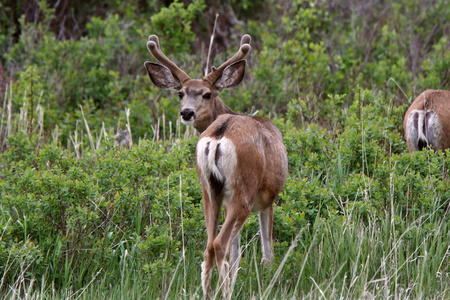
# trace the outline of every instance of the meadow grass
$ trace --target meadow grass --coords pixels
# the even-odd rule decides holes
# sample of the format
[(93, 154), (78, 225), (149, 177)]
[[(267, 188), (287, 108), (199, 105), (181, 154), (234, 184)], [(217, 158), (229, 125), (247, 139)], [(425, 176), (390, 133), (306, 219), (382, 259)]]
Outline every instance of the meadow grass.
[[(405, 210), (396, 203), (396, 187), (393, 175), (396, 167), (392, 164), (385, 206), (385, 210), (380, 214), (369, 212), (361, 213), (353, 202), (334, 196), (339, 205), (339, 214), (333, 213), (328, 207), (302, 228), (294, 228), (291, 239), (275, 239), (275, 262), (270, 266), (261, 265), (261, 252), (258, 233), (250, 234), (249, 226), (244, 226), (241, 235), (242, 258), (233, 295), (234, 299), (444, 299), (450, 298), (449, 257), (449, 200), (435, 196), (432, 211), (417, 211), (405, 214)], [(115, 245), (111, 260), (105, 261), (101, 258), (80, 255), (69, 257), (67, 252), (61, 250), (57, 241), (53, 252), (46, 255), (54, 269), (47, 268), (41, 278), (35, 278), (28, 272), (35, 258), (24, 259), (20, 251), (11, 251), (7, 257), (0, 283), (0, 295), (7, 299), (202, 299), (200, 268), (206, 238), (185, 239), (183, 223), (190, 212), (185, 209), (183, 203), (184, 188), (180, 181), (178, 190), (181, 215), (176, 226), (172, 224), (169, 198), (170, 190), (169, 176), (167, 180), (168, 222), (170, 229), (170, 238), (179, 239), (181, 244), (180, 257), (165, 257), (174, 263), (171, 270), (153, 278), (144, 270), (146, 262), (141, 256), (136, 244), (126, 245), (128, 241), (122, 240)], [(102, 145), (102, 141), (109, 142), (112, 131), (107, 132), (104, 127), (95, 139), (82, 112), (84, 130), (81, 125), (71, 136), (72, 144), (69, 148), (80, 158), (84, 152), (96, 152)], [(153, 143), (161, 148), (160, 140), (167, 147), (179, 147), (180, 140), (195, 137), (195, 132), (189, 126), (184, 132), (179, 123), (166, 125), (165, 116), (153, 129)], [(309, 183), (325, 180), (329, 185), (340, 186), (346, 179), (350, 172), (338, 154), (336, 164), (323, 171), (309, 174)], [(1, 120), (8, 134), (34, 128), (35, 133), (42, 137), (43, 117), (30, 120), (25, 117), (11, 121), (11, 110), (4, 110)], [(2, 223), (0, 242), (12, 220), (2, 207)], [(216, 298), (222, 298), (216, 269), (212, 281)], [(304, 177), (303, 169), (291, 170), (288, 182)], [(27, 241), (29, 230), (27, 222), (21, 223), (23, 240)], [(381, 201), (368, 193), (363, 197), (366, 202)], [(142, 215), (136, 214), (136, 228), (141, 228)], [(364, 183), (367, 191), (371, 189), (371, 180)], [(86, 150), (79, 147), (85, 137)], [(77, 266), (76, 274), (71, 272), (74, 262)], [(363, 155), (363, 174), (367, 158)], [(364, 132), (361, 136), (361, 143), (365, 145)], [(252, 215), (249, 221), (255, 223), (256, 216)], [(168, 249), (161, 251), (167, 254), (174, 250)], [(62, 278), (61, 271), (54, 266), (64, 269)], [(127, 119), (127, 129), (132, 129)], [(281, 202), (275, 211), (283, 206)]]
[[(275, 263), (269, 267), (262, 265), (258, 234), (248, 238), (243, 231), (242, 252), (242, 261), (233, 295), (234, 299), (422, 299), (448, 299), (450, 295), (450, 282), (448, 277), (449, 251), (448, 234), (450, 226), (447, 221), (449, 200), (448, 199), (433, 212), (423, 215), (409, 223), (395, 213), (388, 218), (363, 221), (348, 207), (341, 221), (331, 224), (319, 218), (312, 227), (299, 229), (297, 237), (293, 239), (287, 252), (281, 257), (277, 257)], [(25, 276), (27, 266), (23, 265), (20, 270), (15, 270), (16, 281), (11, 285), (2, 287), (4, 297), (12, 299), (198, 299), (202, 297), (200, 277), (200, 254), (186, 245), (185, 255), (181, 256), (174, 271), (158, 279), (145, 277), (140, 259), (125, 252), (117, 263), (106, 265), (97, 272), (81, 289), (73, 290), (70, 283), (77, 279), (67, 275), (61, 289), (55, 290), (51, 281), (46, 278), (52, 278), (51, 269), (40, 281), (40, 286), (36, 286), (36, 281)], [(217, 274), (214, 270), (213, 284), (216, 288), (216, 298), (221, 298)], [(436, 213), (442, 208), (446, 209), (444, 215)], [(197, 241), (203, 245), (205, 241)]]

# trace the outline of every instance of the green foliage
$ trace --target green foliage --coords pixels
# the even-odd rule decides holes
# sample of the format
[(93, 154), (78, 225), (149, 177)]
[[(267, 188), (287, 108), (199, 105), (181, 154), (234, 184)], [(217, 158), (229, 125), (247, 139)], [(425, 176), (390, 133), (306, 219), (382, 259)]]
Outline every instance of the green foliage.
[(178, 53), (188, 52), (190, 49), (189, 43), (195, 39), (195, 35), (191, 27), (193, 20), (197, 18), (202, 10), (206, 8), (203, 0), (196, 0), (191, 3), (185, 8), (184, 2), (179, 2), (176, 0), (167, 7), (164, 7), (156, 14), (151, 17), (151, 22), (156, 34), (161, 36), (165, 39), (165, 44), (170, 45), (171, 52)]
[(422, 67), (423, 71), (420, 75), (421, 87), (425, 88), (431, 86), (437, 89), (450, 89), (450, 54), (448, 50), (450, 46), (450, 42), (448, 37), (443, 37), (438, 43), (433, 46), (433, 51), (430, 56), (424, 62)]
[[(398, 128), (404, 108), (392, 106), (381, 93), (367, 90), (354, 91), (353, 104), (344, 112), (330, 115), (330, 123), (341, 129), (328, 130), (314, 123), (273, 120), (282, 132), (288, 153), (290, 175), (275, 207), (274, 232), (276, 263), (265, 270), (257, 270), (265, 277), (258, 279), (255, 273), (259, 266), (253, 262), (260, 257), (257, 216), (250, 217), (242, 230), (244, 253), (236, 294), (245, 296), (256, 291), (251, 289), (275, 278), (283, 283), (283, 289), (266, 290), (275, 297), (313, 293), (316, 286), (306, 278), (313, 278), (323, 285), (329, 284), (327, 277), (347, 296), (359, 298), (364, 292), (398, 294), (393, 281), (382, 288), (378, 286), (367, 287), (367, 282), (385, 277), (383, 267), (388, 261), (400, 269), (430, 268), (432, 272), (449, 272), (440, 262), (447, 247), (432, 247), (433, 241), (445, 239), (446, 229), (440, 229), (447, 219), (449, 162), (445, 155), (428, 151), (406, 154), (406, 147)], [(132, 269), (143, 271), (152, 283), (152, 295), (164, 296), (199, 284), (200, 265), (206, 238), (204, 227), (200, 185), (194, 167), (195, 138), (181, 141), (174, 139), (166, 143), (143, 141), (128, 150), (121, 151), (105, 138), (96, 152), (86, 150), (78, 159), (75, 152), (54, 144), (40, 145), (39, 135), (21, 133), (8, 138), (8, 149), (1, 156), (0, 188), (2, 224), (0, 256), (4, 280), (14, 287), (19, 278), (36, 279), (40, 285), (50, 281), (58, 290), (81, 289), (102, 272), (108, 275), (98, 281), (107, 286), (119, 278), (125, 282)], [(447, 286), (434, 277), (419, 286), (429, 288), (428, 292), (411, 287), (410, 295), (433, 295)], [(340, 107), (347, 95), (329, 95), (327, 102), (331, 107)], [(290, 104), (288, 117), (301, 120), (301, 104)], [(420, 276), (416, 271), (410, 271), (409, 275), (390, 274), (409, 287), (409, 276)], [(410, 258), (434, 253), (436, 259), (427, 263)], [(353, 286), (339, 274), (363, 278)], [(433, 237), (429, 235), (436, 230), (440, 231)], [(310, 251), (311, 247), (324, 250)], [(26, 265), (26, 274), (20, 271)], [(297, 238), (299, 244), (292, 248)], [(283, 272), (276, 272), (279, 265)]]
[[(178, 180), (191, 182), (196, 176), (187, 176), (186, 172), (191, 173), (183, 153), (175, 150), (173, 155), (158, 144), (142, 143), (139, 148), (129, 152), (122, 152), (106, 149), (77, 161), (73, 153), (63, 151), (54, 145), (48, 145), (38, 152), (32, 151), (33, 145), (25, 134), (10, 140), (10, 149), (3, 154), (1, 163), (4, 167), (1, 175), (0, 196), (2, 200), (2, 212), (5, 217), (7, 229), (2, 235), (2, 266), (15, 269), (8, 264), (8, 256), (16, 255), (15, 264), (30, 264), (28, 271), (36, 278), (52, 276), (56, 284), (69, 284), (64, 280), (65, 272), (73, 273), (72, 277), (80, 272), (95, 274), (102, 265), (117, 258), (123, 252), (115, 253), (118, 243), (123, 244), (130, 254), (139, 251), (148, 259), (157, 258), (166, 245), (163, 233), (168, 234), (167, 217), (167, 212), (171, 212), (170, 218), (176, 220), (170, 229), (178, 236), (180, 205), (178, 194)], [(201, 210), (196, 205), (200, 200), (197, 194), (192, 200), (192, 207), (186, 199), (186, 206), (192, 209)], [(146, 236), (150, 237), (137, 248), (139, 240)], [(179, 242), (174, 242), (174, 251), (179, 251)], [(199, 184), (187, 184), (196, 188), (195, 192), (198, 194)], [(70, 284), (84, 284), (87, 282), (79, 281)], [(189, 235), (197, 235), (199, 228)], [(22, 252), (13, 253), (13, 248)], [(67, 264), (65, 268), (59, 269), (61, 265)], [(47, 275), (49, 269), (54, 270)], [(15, 274), (4, 272), (11, 276)]]
[[(4, 57), (12, 65), (17, 67), (21, 64), (29, 66), (22, 71), (18, 71), (13, 95), (14, 99), (13, 111), (17, 111), (23, 103), (30, 103), (29, 98), (33, 97), (35, 106), (38, 101), (45, 109), (44, 120), (45, 126), (53, 130), (58, 125), (62, 141), (66, 142), (76, 129), (76, 124), (72, 119), (80, 117), (80, 105), (84, 106), (85, 112), (94, 128), (101, 128), (104, 122), (108, 128), (113, 128), (117, 125), (122, 126), (125, 119), (123, 112), (125, 107), (134, 108), (133, 98), (147, 101), (153, 97), (153, 93), (137, 87), (144, 84), (148, 86), (148, 80), (144, 81), (139, 77), (131, 78), (128, 74), (138, 64), (143, 72), (142, 60), (147, 54), (145, 47), (145, 38), (142, 42), (142, 33), (150, 31), (147, 27), (136, 23), (128, 23), (117, 14), (113, 14), (104, 19), (93, 17), (87, 25), (87, 36), (77, 40), (58, 41), (44, 25), (40, 23), (36, 26), (22, 21), (22, 34), (19, 40)], [(141, 112), (140, 116), (132, 115), (133, 119), (145, 124), (157, 122), (151, 118), (156, 115), (150, 113), (151, 107), (139, 105), (136, 110)], [(41, 7), (47, 18), (51, 18), (52, 10), (46, 10), (43, 1)], [(145, 133), (142, 127), (137, 127), (136, 131), (141, 135)], [(28, 105), (29, 110), (34, 107)]]
[[(286, 113), (292, 101), (297, 101), (303, 112), (303, 122), (316, 122), (333, 129), (329, 121), (337, 111), (351, 107), (357, 88), (382, 90), (394, 96), (395, 103), (403, 103), (425, 88), (448, 88), (448, 36), (445, 25), (450, 11), (445, 1), (438, 1), (433, 5), (404, 1), (393, 3), (373, 2), (370, 7), (345, 4), (345, 9), (333, 3), (316, 4), (299, 0), (292, 3), (290, 7), (282, 3), (252, 4), (245, 2), (235, 3), (235, 16), (225, 4), (220, 4), (217, 10), (226, 24), (238, 24), (235, 30), (251, 32), (253, 39), (253, 47), (246, 81), (242, 88), (222, 94), (225, 102), (237, 112), (253, 112), (259, 110), (261, 115)], [(0, 58), (18, 85), (14, 92), (14, 112), (20, 111), (23, 104), (24, 89), (40, 103), (45, 111), (44, 118), (45, 129), (54, 130), (58, 125), (59, 141), (65, 144), (78, 128), (74, 119), (80, 119), (81, 104), (91, 128), (101, 128), (104, 123), (107, 130), (125, 126), (125, 109), (130, 108), (135, 138), (148, 135), (150, 127), (155, 126), (163, 113), (167, 121), (176, 122), (178, 111), (174, 96), (158, 90), (149, 81), (141, 63), (150, 57), (145, 45), (148, 34), (159, 34), (164, 51), (189, 73), (201, 69), (198, 65), (204, 63), (205, 41), (198, 40), (210, 26), (211, 2), (195, 1), (187, 5), (176, 0), (165, 7), (158, 1), (126, 3), (107, 1), (105, 7), (112, 13), (93, 15), (83, 25), (83, 34), (78, 38), (62, 39), (54, 33), (59, 11), (50, 2), (42, 1), (35, 8), (38, 22), (29, 22), (27, 13), (18, 22), (19, 36), (14, 44), (11, 36), (17, 29), (14, 24), (8, 24), (5, 12), (0, 18), (6, 25), (2, 31), (5, 38)], [(347, 95), (338, 107), (329, 107), (328, 95)], [(238, 38), (231, 37), (228, 49), (234, 49)], [(8, 1), (4, 12), (15, 9)], [(87, 8), (81, 4), (76, 9), (83, 11)], [(236, 22), (241, 17), (245, 22)], [(17, 9), (23, 4), (20, 0)], [(30, 82), (33, 77), (33, 88)]]
[[(152, 86), (141, 64), (151, 58), (145, 46), (149, 34), (158, 34), (164, 51), (188, 72), (202, 70), (208, 41), (199, 41), (210, 29), (217, 8), (225, 25), (234, 26), (227, 42), (219, 33), (217, 42), (226, 43), (231, 55), (242, 32), (252, 34), (252, 49), (243, 86), (223, 93), (222, 98), (234, 111), (270, 116), (282, 133), (288, 153), (289, 178), (274, 208), (274, 266), (260, 266), (259, 218), (252, 214), (242, 229), (243, 256), (234, 294), (236, 298), (332, 298), (448, 298), (448, 249), (449, 153), (419, 152), (408, 154), (401, 130), (406, 104), (414, 95), (426, 88), (449, 89), (449, 7), (444, 0), (427, 3), (416, 1), (373, 1), (364, 5), (352, 3), (295, 1), (289, 3), (233, 1), (227, 4), (205, 1), (163, 3), (156, 1), (106, 1), (101, 5), (73, 4), (74, 12), (86, 12), (78, 36), (67, 18), (67, 39), (58, 16), (60, 8), (52, 1), (39, 1), (33, 22), (21, 10), (27, 1), (0, 3), (0, 148), (5, 150), (0, 157), (0, 296), (5, 297), (66, 298), (143, 298), (200, 297), (200, 267), (206, 239), (200, 183), (195, 172), (195, 138), (177, 122), (179, 107), (175, 95)], [(126, 125), (131, 129), (135, 146), (119, 150), (112, 137), (118, 128)]]

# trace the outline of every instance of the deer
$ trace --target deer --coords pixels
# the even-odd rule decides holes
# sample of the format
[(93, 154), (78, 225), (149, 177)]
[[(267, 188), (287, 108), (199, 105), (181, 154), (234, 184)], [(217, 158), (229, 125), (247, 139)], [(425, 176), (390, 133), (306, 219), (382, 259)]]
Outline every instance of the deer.
[(414, 101), (406, 112), (403, 123), (404, 127), (404, 132), (409, 152), (419, 151), (427, 148), (431, 148), (436, 152), (440, 150), (450, 149), (450, 91), (440, 90), (424, 90)]
[[(203, 256), (201, 279), (204, 298), (211, 297), (211, 280), (214, 263), (216, 263), (223, 297), (229, 300), (234, 286), (241, 257), (240, 248), (240, 231), (251, 212), (259, 213), (260, 238), (262, 247), (262, 263), (269, 264), (274, 260), (273, 236), (273, 204), (285, 185), (288, 172), (287, 152), (280, 132), (270, 119), (261, 117), (238, 114), (227, 107), (219, 97), (221, 91), (234, 87), (241, 83), (244, 77), (246, 65), (244, 58), (250, 51), (250, 36), (246, 34), (241, 37), (240, 47), (237, 53), (217, 68), (213, 67), (211, 71), (201, 79), (192, 79), (161, 51), (158, 36), (151, 35), (147, 44), (148, 50), (159, 63), (145, 62), (145, 67), (153, 84), (162, 89), (177, 90), (181, 105), (180, 114), (181, 122), (187, 125), (192, 125), (200, 134), (196, 147), (196, 168), (201, 184), (207, 238), (206, 249)], [(219, 217), (223, 205), (224, 211), (224, 221), (218, 234)]]

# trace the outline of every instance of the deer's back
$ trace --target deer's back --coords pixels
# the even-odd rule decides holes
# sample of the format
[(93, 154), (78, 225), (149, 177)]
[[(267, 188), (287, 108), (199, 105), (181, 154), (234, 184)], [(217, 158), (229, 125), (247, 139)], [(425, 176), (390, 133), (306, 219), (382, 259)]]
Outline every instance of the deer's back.
[[(264, 198), (272, 198), (278, 194), (284, 186), (287, 175), (287, 155), (281, 134), (274, 124), (269, 120), (264, 118), (240, 115), (222, 114), (201, 134), (197, 147), (197, 169), (201, 178), (203, 173), (216, 167), (224, 172), (228, 172), (224, 178), (235, 177), (232, 189), (238, 191), (252, 188), (255, 198), (258, 194)], [(209, 161), (209, 168), (198, 168), (202, 161)], [(208, 181), (208, 174), (204, 174), (204, 179)], [(262, 207), (267, 206), (262, 203)]]

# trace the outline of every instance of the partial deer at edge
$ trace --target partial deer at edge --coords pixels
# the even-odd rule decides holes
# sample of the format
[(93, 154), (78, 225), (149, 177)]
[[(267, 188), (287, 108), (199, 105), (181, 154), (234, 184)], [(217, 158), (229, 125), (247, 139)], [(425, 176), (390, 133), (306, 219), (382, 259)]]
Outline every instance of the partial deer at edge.
[[(192, 79), (161, 51), (158, 38), (152, 34), (147, 44), (148, 50), (161, 64), (146, 62), (145, 66), (152, 82), (160, 88), (177, 90), (181, 101), (180, 117), (184, 124), (193, 125), (201, 134), (197, 143), (196, 152), (197, 172), (201, 181), (204, 206), (204, 214), (207, 231), (207, 242), (201, 277), (204, 297), (210, 296), (211, 276), (215, 260), (218, 266), (219, 278), (224, 298), (230, 299), (240, 262), (240, 230), (251, 212), (259, 212), (260, 234), (263, 262), (273, 261), (273, 243), (272, 239), (273, 217), (273, 203), (285, 184), (288, 171), (287, 155), (281, 134), (269, 119), (236, 114), (223, 103), (219, 96), (221, 90), (235, 87), (243, 80), (246, 64), (244, 58), (250, 50), (250, 35), (242, 36), (240, 49), (233, 57), (217, 68), (213, 67), (211, 72), (202, 79)], [(222, 205), (224, 207), (225, 219), (221, 229), (217, 236), (219, 216)], [(231, 263), (226, 260), (229, 254)]]
[(450, 91), (440, 90), (426, 90), (417, 97), (406, 113), (404, 119), (404, 128), (405, 138), (410, 152), (417, 151), (427, 148), (431, 148), (435, 151), (444, 150), (450, 148)]

